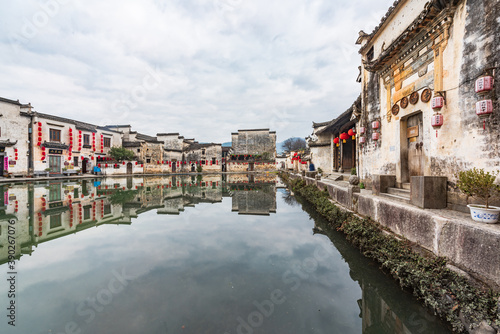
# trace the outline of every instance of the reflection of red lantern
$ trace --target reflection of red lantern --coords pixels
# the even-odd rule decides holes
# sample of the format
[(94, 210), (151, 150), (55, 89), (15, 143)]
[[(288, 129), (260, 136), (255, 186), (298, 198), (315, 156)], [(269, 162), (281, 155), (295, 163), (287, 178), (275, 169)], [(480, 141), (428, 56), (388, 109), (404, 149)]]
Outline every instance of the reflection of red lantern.
[(339, 137), (343, 142), (344, 143), (346, 143), (346, 139), (350, 138), (349, 137), (347, 133), (341, 133)]
[(355, 131), (353, 129), (349, 129), (348, 134), (348, 135), (352, 137), (353, 141), (355, 138)]

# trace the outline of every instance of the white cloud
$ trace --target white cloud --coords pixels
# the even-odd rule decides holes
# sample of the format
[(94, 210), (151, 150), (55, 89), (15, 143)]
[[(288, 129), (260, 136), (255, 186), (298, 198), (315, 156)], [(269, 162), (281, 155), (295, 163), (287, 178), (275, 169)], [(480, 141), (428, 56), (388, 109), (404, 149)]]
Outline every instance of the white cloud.
[[(130, 123), (136, 130), (153, 135), (159, 132), (176, 132), (205, 141), (228, 142), (231, 132), (243, 128), (273, 127), (281, 140), (291, 136), (306, 136), (311, 132), (311, 121), (325, 121), (335, 117), (349, 107), (359, 93), (360, 87), (355, 81), (360, 60), (354, 42), (359, 30), (371, 31), (391, 3), (387, 0), (375, 3), (369, 0), (341, 1), (315, 0), (311, 1), (215, 0), (187, 1), (162, 0), (134, 1), (29, 0), (21, 2), (9, 1), (0, 14), (3, 24), (0, 28), (0, 70), (4, 75), (0, 78), (1, 96), (32, 103), (36, 110), (99, 124), (103, 121), (115, 123)], [(156, 81), (150, 78), (151, 69), (157, 69)], [(129, 99), (129, 105), (119, 107), (120, 101)]]

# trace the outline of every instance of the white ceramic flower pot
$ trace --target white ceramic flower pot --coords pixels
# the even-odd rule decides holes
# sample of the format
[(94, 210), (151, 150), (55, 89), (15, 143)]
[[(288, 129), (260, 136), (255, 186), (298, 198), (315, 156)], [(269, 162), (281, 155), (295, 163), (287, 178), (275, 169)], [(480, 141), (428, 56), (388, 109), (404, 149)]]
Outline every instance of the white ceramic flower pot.
[(493, 224), (498, 222), (500, 214), (500, 208), (498, 207), (490, 206), (487, 210), (484, 205), (477, 205), (473, 204), (475, 205), (466, 205), (469, 207), (472, 219), (475, 221)]

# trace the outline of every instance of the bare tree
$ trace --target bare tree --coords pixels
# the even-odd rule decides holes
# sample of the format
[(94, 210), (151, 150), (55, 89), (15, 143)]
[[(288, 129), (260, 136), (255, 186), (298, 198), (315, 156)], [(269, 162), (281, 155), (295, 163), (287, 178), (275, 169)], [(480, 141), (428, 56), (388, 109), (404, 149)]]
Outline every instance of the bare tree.
[(304, 139), (300, 138), (289, 138), (283, 142), (283, 149), (288, 152), (293, 151), (298, 151), (306, 149), (306, 143)]

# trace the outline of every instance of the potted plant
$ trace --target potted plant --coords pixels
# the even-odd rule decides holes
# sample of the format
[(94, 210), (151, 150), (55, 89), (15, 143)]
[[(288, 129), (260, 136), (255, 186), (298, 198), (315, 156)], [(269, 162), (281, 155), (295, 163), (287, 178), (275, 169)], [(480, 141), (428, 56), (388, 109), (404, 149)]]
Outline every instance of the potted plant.
[(320, 180), (322, 175), (323, 171), (321, 168), (317, 168), (317, 172), (316, 177), (317, 180)]
[(482, 169), (473, 168), (472, 170), (463, 171), (458, 173), (458, 181), (457, 186), (465, 195), (476, 197), (482, 201), (485, 205), (475, 204), (471, 204), (467, 205), (470, 210), (472, 219), (479, 222), (490, 223), (497, 223), (500, 215), (500, 208), (489, 205), (490, 198), (497, 197), (500, 193), (500, 185), (494, 183), (499, 171), (497, 171), (492, 173), (486, 172)]

